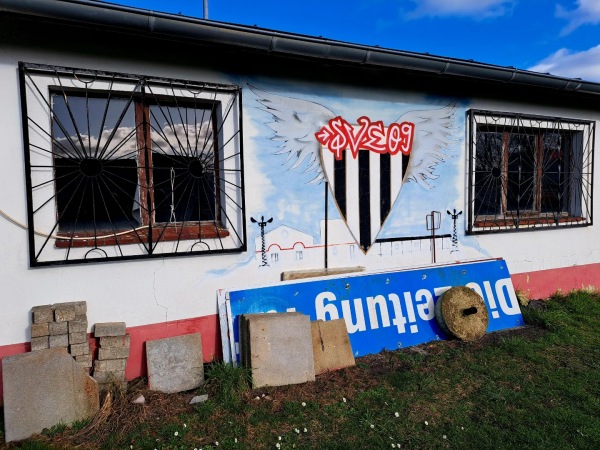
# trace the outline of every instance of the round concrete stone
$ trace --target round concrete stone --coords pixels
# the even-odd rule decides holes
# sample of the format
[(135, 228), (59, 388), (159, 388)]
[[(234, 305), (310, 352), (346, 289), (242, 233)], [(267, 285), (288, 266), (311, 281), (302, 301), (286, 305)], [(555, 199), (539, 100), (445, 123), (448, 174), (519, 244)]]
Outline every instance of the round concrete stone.
[(482, 297), (471, 289), (465, 286), (456, 286), (445, 292), (436, 304), (435, 313), (437, 322), (445, 333), (449, 335), (465, 341), (476, 340), (485, 334), (489, 323), (489, 318), (487, 308)]

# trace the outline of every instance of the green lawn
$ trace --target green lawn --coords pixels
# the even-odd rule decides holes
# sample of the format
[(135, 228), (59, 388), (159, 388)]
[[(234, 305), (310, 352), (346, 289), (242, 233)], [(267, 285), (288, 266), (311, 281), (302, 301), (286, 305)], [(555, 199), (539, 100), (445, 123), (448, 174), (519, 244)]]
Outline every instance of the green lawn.
[[(291, 449), (431, 449), (444, 448), (467, 449), (600, 449), (600, 296), (595, 292), (579, 291), (549, 299), (545, 309), (522, 308), (527, 325), (521, 328), (488, 334), (476, 342), (438, 341), (416, 347), (359, 358), (354, 367), (318, 376), (315, 383), (251, 391), (247, 387), (248, 371), (219, 364), (207, 366), (207, 385), (194, 393), (167, 395), (146, 391), (143, 379), (125, 395), (117, 395), (97, 419), (71, 428), (59, 427), (21, 444), (20, 448), (145, 449)], [(210, 400), (199, 405), (188, 405), (191, 395), (208, 392)], [(147, 403), (138, 406), (130, 401), (142, 392)]]

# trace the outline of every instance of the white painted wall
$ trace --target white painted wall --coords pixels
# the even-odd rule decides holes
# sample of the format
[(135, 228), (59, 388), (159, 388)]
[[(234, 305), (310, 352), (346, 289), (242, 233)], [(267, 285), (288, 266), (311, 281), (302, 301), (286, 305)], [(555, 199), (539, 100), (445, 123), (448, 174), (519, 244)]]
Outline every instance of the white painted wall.
[[(268, 213), (274, 206), (265, 204), (265, 192), (273, 193), (282, 187), (273, 186), (262, 174), (264, 149), (257, 142), (261, 132), (252, 118), (254, 106), (246, 102), (244, 106), (244, 151), (246, 167), (246, 188), (248, 251), (242, 254), (226, 254), (31, 268), (28, 262), (28, 234), (23, 228), (4, 217), (0, 217), (0, 277), (2, 313), (0, 346), (29, 341), (30, 309), (36, 305), (83, 300), (87, 301), (89, 322), (124, 321), (128, 327), (216, 314), (216, 289), (232, 289), (278, 282), (281, 272), (302, 268), (320, 268), (323, 264), (323, 251), (314, 251), (297, 264), (294, 257), (281, 259), (269, 269), (260, 269), (259, 228), (248, 219)], [(2, 159), (0, 166), (0, 210), (20, 225), (26, 223), (26, 200), (20, 104), (17, 67), (19, 61), (216, 82), (229, 83), (233, 79), (189, 65), (170, 67), (150, 62), (133, 62), (124, 57), (112, 59), (93, 55), (70, 55), (45, 48), (36, 50), (3, 46), (0, 50), (0, 84), (3, 94), (0, 110), (0, 152)], [(467, 195), (464, 129), (461, 144), (462, 153), (457, 157), (458, 185), (452, 187), (461, 193), (453, 206), (464, 210), (459, 223), (460, 252), (451, 252), (449, 239), (438, 250), (438, 262), (475, 259), (485, 257), (504, 257), (513, 273), (587, 264), (600, 262), (600, 243), (597, 226), (591, 227), (464, 237)], [(376, 244), (366, 256), (357, 248), (352, 252), (345, 236), (329, 241), (338, 244), (329, 250), (330, 267), (364, 266), (369, 270), (388, 270), (431, 263), (431, 251), (427, 241), (390, 243), (390, 250)], [(535, 106), (508, 101), (491, 103), (473, 99), (468, 106), (473, 108), (560, 116), (588, 120), (600, 120), (600, 113)], [(299, 196), (296, 207), (302, 209), (312, 199)], [(595, 195), (594, 208), (597, 212), (600, 195)], [(320, 217), (315, 220), (315, 229), (320, 230)], [(600, 148), (600, 138), (596, 137), (595, 148)]]

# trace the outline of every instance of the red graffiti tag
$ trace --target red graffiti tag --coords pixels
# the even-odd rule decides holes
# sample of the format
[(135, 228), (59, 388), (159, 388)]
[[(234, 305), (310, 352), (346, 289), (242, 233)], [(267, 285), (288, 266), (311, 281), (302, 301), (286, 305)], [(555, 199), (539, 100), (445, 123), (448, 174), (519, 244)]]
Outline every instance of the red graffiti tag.
[(355, 160), (360, 149), (368, 150), (380, 154), (388, 153), (394, 155), (400, 152), (406, 156), (410, 153), (413, 141), (415, 125), (411, 122), (393, 123), (385, 128), (382, 121), (373, 122), (366, 116), (360, 117), (357, 121), (358, 125), (352, 125), (340, 116), (332, 119), (315, 134), (316, 139), (331, 152), (335, 155), (336, 160), (341, 160), (343, 151), (349, 148)]

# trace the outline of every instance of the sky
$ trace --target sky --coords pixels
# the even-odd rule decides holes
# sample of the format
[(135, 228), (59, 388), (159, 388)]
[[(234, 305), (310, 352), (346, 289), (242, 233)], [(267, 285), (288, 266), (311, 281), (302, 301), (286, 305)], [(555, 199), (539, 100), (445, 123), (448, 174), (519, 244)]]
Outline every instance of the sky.
[[(305, 0), (301, 1), (279, 0), (206, 0), (209, 20), (257, 27), (391, 49), (469, 60), (568, 77), (600, 82), (600, 0)], [(200, 18), (204, 18), (204, 0), (112, 0), (108, 2), (149, 10)]]

